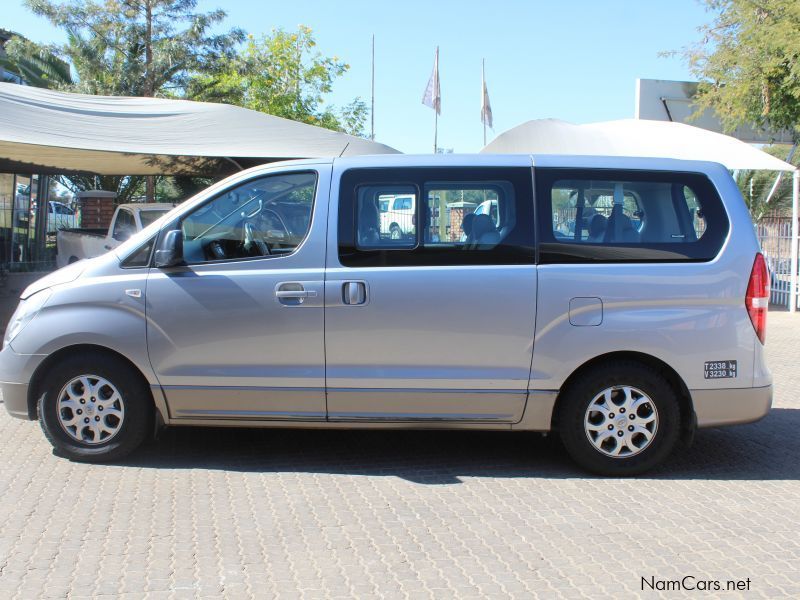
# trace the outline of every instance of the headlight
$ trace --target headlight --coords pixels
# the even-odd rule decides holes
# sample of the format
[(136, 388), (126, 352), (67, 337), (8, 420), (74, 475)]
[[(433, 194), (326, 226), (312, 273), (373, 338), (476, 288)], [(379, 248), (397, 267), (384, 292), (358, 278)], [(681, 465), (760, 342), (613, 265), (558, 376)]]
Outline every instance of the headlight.
[(45, 304), (50, 297), (52, 293), (50, 289), (45, 289), (35, 294), (20, 302), (8, 325), (3, 342), (3, 350), (10, 343), (36, 315)]

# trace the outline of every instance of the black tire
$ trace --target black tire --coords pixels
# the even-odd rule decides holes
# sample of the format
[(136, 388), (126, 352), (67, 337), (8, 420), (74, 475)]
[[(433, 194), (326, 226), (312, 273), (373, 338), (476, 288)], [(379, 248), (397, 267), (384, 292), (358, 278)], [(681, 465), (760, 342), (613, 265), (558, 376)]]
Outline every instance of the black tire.
[[(677, 392), (661, 372), (651, 366), (631, 360), (624, 360), (594, 366), (574, 378), (562, 392), (559, 401), (556, 424), (562, 441), (568, 453), (579, 466), (593, 473), (609, 476), (629, 476), (641, 474), (657, 465), (667, 458), (674, 448), (679, 437), (681, 418)], [(627, 445), (622, 448), (631, 455), (614, 457), (607, 455), (593, 445), (585, 426), (590, 403), (602, 392), (616, 386), (630, 386), (646, 394), (655, 406), (657, 417), (657, 426), (649, 444), (640, 442), (644, 449), (631, 451)], [(611, 413), (615, 416), (610, 420), (607, 415), (601, 416), (602, 427), (616, 428), (617, 435), (622, 435), (613, 418), (619, 420), (620, 415)]]
[(390, 227), (390, 233), (391, 239), (399, 240), (403, 238), (403, 234), (402, 230), (399, 225), (393, 223)]
[[(116, 461), (132, 452), (144, 441), (153, 428), (154, 409), (151, 393), (141, 375), (125, 362), (115, 357), (100, 353), (83, 353), (75, 356), (70, 356), (54, 365), (49, 371), (38, 401), (38, 411), (42, 430), (54, 449), (55, 454), (75, 461), (98, 463)], [(99, 404), (92, 406), (93, 418), (111, 418), (111, 423), (117, 425), (117, 431), (104, 442), (101, 438), (95, 443), (84, 442), (72, 437), (81, 433), (68, 434), (66, 427), (62, 425), (58, 412), (59, 395), (69, 382), (82, 375), (91, 375), (105, 379), (118, 389), (124, 411), (121, 421), (100, 412)], [(63, 409), (70, 415), (70, 409)]]

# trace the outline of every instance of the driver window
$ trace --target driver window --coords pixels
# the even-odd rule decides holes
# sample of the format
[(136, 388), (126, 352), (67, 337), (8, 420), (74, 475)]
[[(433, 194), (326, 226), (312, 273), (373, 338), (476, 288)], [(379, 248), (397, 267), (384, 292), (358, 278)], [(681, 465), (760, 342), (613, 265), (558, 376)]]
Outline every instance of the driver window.
[(310, 225), (316, 182), (316, 173), (305, 172), (270, 175), (248, 181), (228, 190), (202, 206), (183, 219), (181, 224), (184, 240), (184, 259), (190, 264), (219, 260), (225, 260), (290, 254), (298, 247), (307, 234)]

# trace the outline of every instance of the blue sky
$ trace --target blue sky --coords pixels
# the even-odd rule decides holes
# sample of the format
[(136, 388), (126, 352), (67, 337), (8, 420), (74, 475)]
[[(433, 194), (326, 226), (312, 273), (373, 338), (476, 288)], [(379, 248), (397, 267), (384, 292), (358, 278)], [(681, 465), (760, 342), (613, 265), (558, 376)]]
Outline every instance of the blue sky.
[[(358, 95), (369, 103), (371, 34), (376, 35), (376, 139), (405, 152), (431, 152), (434, 112), (420, 103), (431, 72), (435, 47), (440, 46), (442, 114), (439, 120), (439, 145), (460, 152), (477, 152), (482, 146), (480, 111), (481, 58), (486, 58), (487, 83), (494, 115), (494, 130), (489, 137), (530, 119), (553, 117), (579, 123), (633, 117), (635, 78), (690, 79), (690, 74), (682, 59), (658, 57), (660, 51), (679, 49), (699, 39), (697, 28), (712, 17), (697, 0), (584, 0), (540, 1), (406, 0), (399, 2), (348, 0), (297, 0), (291, 3), (268, 0), (200, 0), (200, 9), (224, 8), (228, 13), (226, 26), (238, 26), (256, 35), (276, 28), (293, 29), (302, 24), (313, 28), (321, 53), (343, 58), (352, 69), (336, 83), (331, 101), (342, 105)], [(62, 41), (63, 34), (27, 11), (19, 0), (5, 0), (0, 25), (41, 42)]]

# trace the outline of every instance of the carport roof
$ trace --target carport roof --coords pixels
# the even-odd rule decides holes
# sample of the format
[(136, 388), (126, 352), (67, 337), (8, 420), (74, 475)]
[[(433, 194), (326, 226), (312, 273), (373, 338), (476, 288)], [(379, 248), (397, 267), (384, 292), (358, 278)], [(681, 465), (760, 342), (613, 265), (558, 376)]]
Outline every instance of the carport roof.
[(795, 171), (794, 166), (733, 137), (680, 123), (637, 119), (629, 119), (578, 125), (555, 119), (541, 119), (526, 122), (499, 135), (480, 152), (487, 153), (514, 153), (619, 156), (665, 158), (719, 162), (731, 170), (754, 170)]
[(397, 153), (395, 149), (373, 141), (230, 105), (155, 98), (95, 96), (60, 92), (0, 82), (0, 171), (53, 173), (80, 172), (104, 175), (133, 175), (195, 173), (216, 168), (222, 159), (251, 164), (287, 159)]

